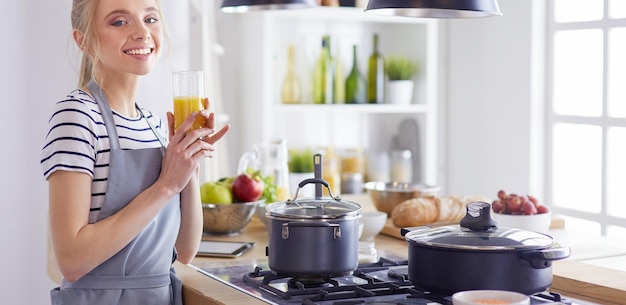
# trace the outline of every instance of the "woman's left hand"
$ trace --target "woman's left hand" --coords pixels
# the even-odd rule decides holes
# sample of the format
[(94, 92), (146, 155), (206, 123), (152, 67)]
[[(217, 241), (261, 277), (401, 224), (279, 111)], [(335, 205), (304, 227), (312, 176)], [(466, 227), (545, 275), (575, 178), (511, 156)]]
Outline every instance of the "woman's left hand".
[[(204, 128), (208, 128), (214, 131), (215, 127), (215, 115), (213, 112), (209, 112), (210, 104), (208, 98), (203, 98), (203, 105), (205, 110), (202, 110), (200, 114), (204, 119)], [(214, 144), (224, 136), (228, 131), (231, 125), (225, 125), (218, 131), (214, 133), (209, 136), (201, 139), (210, 144)]]

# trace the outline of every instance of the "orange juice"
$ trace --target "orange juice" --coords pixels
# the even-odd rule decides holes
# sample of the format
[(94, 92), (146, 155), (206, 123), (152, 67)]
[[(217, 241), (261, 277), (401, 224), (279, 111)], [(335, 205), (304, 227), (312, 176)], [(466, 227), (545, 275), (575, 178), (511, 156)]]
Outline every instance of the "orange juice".
[[(181, 124), (186, 120), (188, 116), (203, 109), (202, 104), (202, 98), (195, 96), (178, 96), (174, 98), (174, 107), (175, 129), (178, 129)], [(200, 116), (198, 116), (190, 129), (197, 129), (203, 127), (203, 118)]]

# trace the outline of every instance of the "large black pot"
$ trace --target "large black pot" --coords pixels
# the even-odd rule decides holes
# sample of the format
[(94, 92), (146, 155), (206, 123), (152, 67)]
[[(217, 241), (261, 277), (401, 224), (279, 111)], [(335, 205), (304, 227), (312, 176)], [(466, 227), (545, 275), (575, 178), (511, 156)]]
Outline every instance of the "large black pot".
[(266, 214), (269, 219), (269, 239), (266, 251), (269, 267), (274, 273), (289, 276), (300, 279), (312, 279), (348, 275), (358, 267), (358, 229), (361, 206), (355, 203), (342, 200), (338, 197), (333, 197), (327, 182), (322, 179), (306, 179), (299, 184), (300, 188), (309, 183), (317, 183), (326, 186), (329, 190), (330, 197), (308, 198), (298, 199), (296, 194), (295, 199), (270, 204), (266, 208)]
[(483, 202), (472, 202), (467, 207), (467, 214), (459, 225), (433, 228), (427, 227), (408, 228), (401, 230), (409, 244), (409, 280), (415, 285), (433, 292), (451, 294), (459, 291), (485, 289), (514, 291), (529, 295), (545, 291), (552, 283), (552, 261), (568, 258), (570, 254), (570, 248), (554, 248), (553, 237), (540, 233), (510, 228), (497, 228), (497, 222), (490, 217), (491, 204)]

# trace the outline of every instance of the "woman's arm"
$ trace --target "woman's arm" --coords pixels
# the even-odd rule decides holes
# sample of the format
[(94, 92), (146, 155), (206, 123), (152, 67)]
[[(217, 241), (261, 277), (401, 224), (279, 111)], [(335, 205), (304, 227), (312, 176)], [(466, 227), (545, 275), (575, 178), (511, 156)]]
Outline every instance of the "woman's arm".
[[(57, 171), (49, 176), (49, 204), (52, 241), (59, 268), (66, 280), (75, 281), (118, 252), (142, 231), (145, 227), (161, 210), (174, 195), (179, 193), (187, 186), (191, 187), (197, 179), (198, 162), (212, 155), (213, 145), (197, 139), (209, 137), (214, 131), (206, 128), (186, 132), (181, 132), (171, 137), (163, 160), (161, 173), (156, 182), (138, 195), (125, 207), (113, 215), (93, 224), (88, 224), (91, 190), (91, 177), (87, 174), (77, 172)], [(188, 130), (198, 114), (189, 117), (181, 126), (181, 130)]]

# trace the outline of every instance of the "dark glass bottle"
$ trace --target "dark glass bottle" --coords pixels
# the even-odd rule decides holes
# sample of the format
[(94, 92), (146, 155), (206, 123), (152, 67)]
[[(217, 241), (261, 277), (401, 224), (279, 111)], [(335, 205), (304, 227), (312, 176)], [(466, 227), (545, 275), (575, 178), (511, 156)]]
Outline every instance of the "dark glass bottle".
[(353, 45), (353, 65), (350, 73), (346, 81), (345, 88), (345, 96), (346, 104), (358, 104), (365, 103), (366, 95), (366, 82), (359, 70), (358, 65), (357, 49), (357, 45)]
[(373, 52), (369, 58), (368, 67), (367, 92), (367, 102), (375, 104), (384, 102), (384, 94), (385, 72), (384, 58), (379, 52), (378, 47), (379, 41), (378, 34), (374, 34), (373, 41)]

